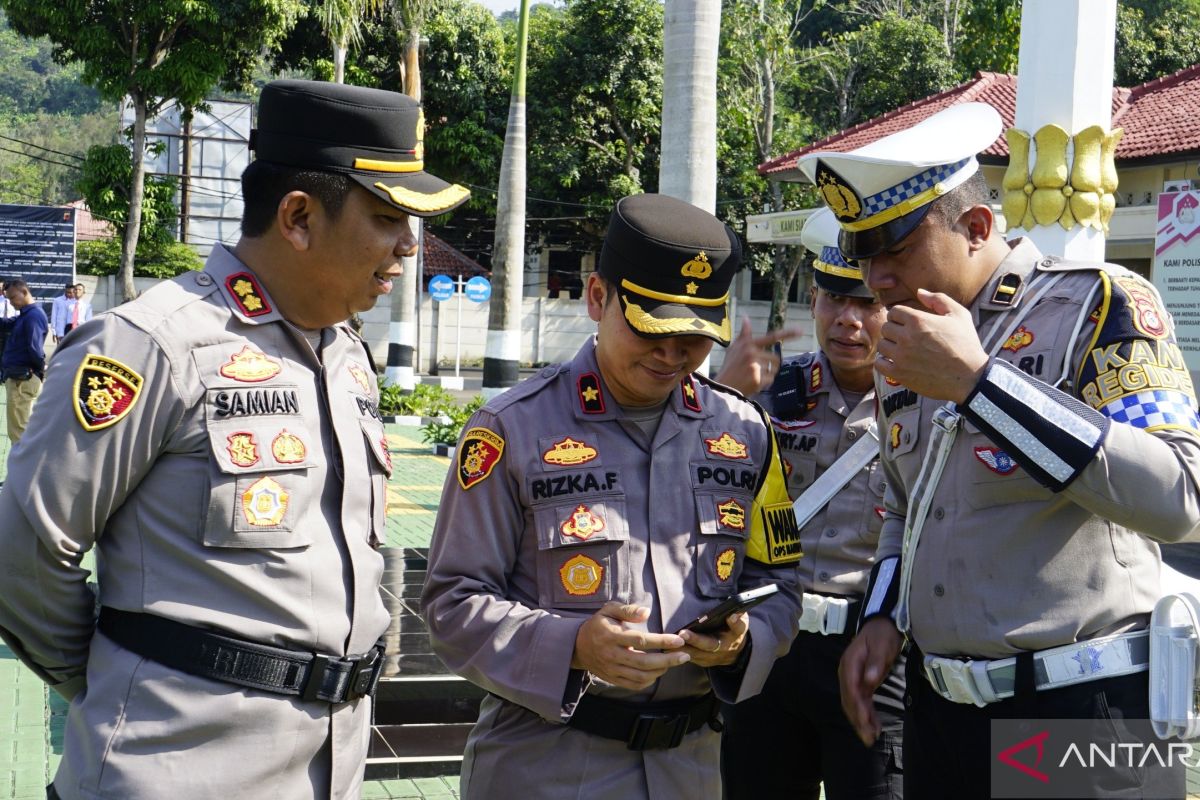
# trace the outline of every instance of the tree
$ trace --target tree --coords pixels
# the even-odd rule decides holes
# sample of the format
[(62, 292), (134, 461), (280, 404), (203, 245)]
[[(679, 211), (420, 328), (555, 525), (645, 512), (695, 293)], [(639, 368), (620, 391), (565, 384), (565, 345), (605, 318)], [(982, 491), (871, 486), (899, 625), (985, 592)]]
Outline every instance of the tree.
[(1200, 17), (1195, 9), (1188, 9), (1181, 3), (1170, 5), (1161, 3), (1146, 3), (1150, 7), (1145, 11), (1133, 5), (1118, 5), (1114, 75), (1114, 82), (1120, 86), (1133, 86), (1200, 62)]
[(716, 191), (716, 90), (721, 11), (721, 0), (665, 0), (663, 89), (659, 191), (690, 203), (710, 212), (715, 212)]
[(334, 82), (343, 83), (346, 58), (349, 46), (361, 43), (363, 16), (379, 12), (383, 5), (383, 0), (321, 0), (314, 10), (324, 32), (333, 48), (334, 58)]
[(298, 12), (297, 0), (115, 0), (102, 4), (75, 1), (46, 3), (41, 0), (0, 0), (14, 29), (26, 37), (47, 36), (54, 44), (54, 59), (61, 64), (80, 63), (84, 82), (97, 88), (103, 99), (114, 102), (127, 98), (134, 113), (128, 223), (122, 249), (121, 283), (126, 300), (134, 298), (133, 263), (141, 222), (145, 178), (146, 122), (173, 98), (184, 109), (197, 107), (215, 83), (234, 90), (246, 82), (262, 49), (275, 43)]

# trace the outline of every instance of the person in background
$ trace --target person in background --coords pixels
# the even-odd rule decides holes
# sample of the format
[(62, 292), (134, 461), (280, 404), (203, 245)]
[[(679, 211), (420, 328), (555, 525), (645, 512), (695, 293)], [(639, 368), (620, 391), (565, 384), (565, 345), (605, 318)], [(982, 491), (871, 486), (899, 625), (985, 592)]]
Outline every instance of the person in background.
[(70, 318), (68, 323), (64, 329), (68, 332), (73, 330), (81, 324), (91, 319), (93, 315), (92, 306), (90, 302), (85, 299), (86, 291), (84, 284), (77, 282), (74, 286), (74, 304), (70, 311)]
[(56, 344), (65, 334), (70, 321), (75, 300), (75, 283), (66, 283), (62, 294), (54, 298), (51, 305), (51, 312), (49, 322), (53, 336), (53, 340)]
[(13, 279), (5, 284), (4, 295), (9, 304), (18, 312), (18, 316), (0, 320), (5, 336), (3, 352), (0, 356), (0, 370), (6, 389), (6, 405), (7, 431), (10, 443), (14, 445), (20, 440), (28, 425), (33, 406), (41, 391), (46, 364), (45, 351), (48, 323), (44, 312), (34, 299), (25, 280)]

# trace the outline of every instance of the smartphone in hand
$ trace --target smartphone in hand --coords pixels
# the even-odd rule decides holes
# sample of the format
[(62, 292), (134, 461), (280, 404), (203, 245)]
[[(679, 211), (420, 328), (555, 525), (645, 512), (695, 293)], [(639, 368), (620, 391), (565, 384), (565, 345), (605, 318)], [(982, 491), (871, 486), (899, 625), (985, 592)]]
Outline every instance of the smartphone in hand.
[(725, 628), (729, 616), (752, 608), (777, 593), (779, 588), (777, 584), (772, 583), (732, 595), (724, 600), (716, 606), (685, 625), (684, 629), (706, 634), (715, 633)]

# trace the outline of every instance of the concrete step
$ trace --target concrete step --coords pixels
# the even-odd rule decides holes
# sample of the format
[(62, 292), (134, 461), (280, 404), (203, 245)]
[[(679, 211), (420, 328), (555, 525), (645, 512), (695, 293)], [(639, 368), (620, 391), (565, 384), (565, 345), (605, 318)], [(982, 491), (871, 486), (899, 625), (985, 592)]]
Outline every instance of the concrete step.
[(366, 766), (366, 779), (371, 780), (428, 777), (458, 772), (468, 735), (478, 715), (479, 705), (485, 693), (482, 689), (456, 676), (444, 675), (382, 678), (375, 699), (375, 714)]

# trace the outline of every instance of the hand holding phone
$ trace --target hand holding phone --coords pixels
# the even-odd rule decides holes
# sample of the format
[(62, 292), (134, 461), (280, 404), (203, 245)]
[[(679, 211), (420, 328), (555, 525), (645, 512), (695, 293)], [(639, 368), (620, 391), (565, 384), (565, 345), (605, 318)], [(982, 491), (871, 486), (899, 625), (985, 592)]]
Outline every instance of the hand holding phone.
[(779, 588), (777, 584), (772, 583), (732, 595), (711, 609), (685, 625), (684, 629), (706, 634), (713, 634), (725, 628), (729, 616), (752, 608), (777, 593)]

